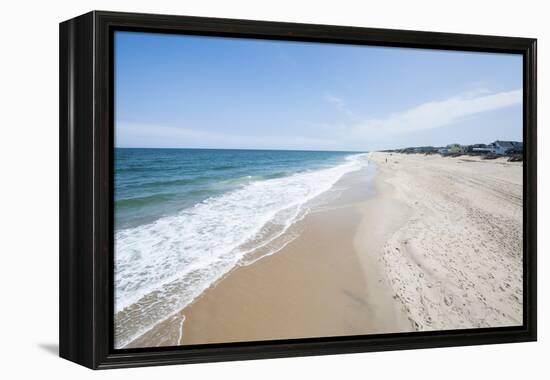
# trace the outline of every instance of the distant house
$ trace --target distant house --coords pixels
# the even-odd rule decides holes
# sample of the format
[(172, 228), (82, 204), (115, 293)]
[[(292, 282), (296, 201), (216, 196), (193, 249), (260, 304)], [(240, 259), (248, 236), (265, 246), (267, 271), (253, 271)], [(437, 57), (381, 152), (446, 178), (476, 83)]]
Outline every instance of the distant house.
[(450, 154), (462, 153), (464, 152), (464, 148), (459, 144), (449, 144), (451, 145), (447, 145), (446, 150), (447, 148), (447, 153)]
[(523, 150), (523, 143), (521, 142), (509, 141), (502, 141), (498, 140), (488, 145), (488, 148), (490, 148), (491, 153), (499, 154), (503, 155), (509, 152), (513, 151), (517, 151), (522, 152)]
[(523, 142), (513, 142), (514, 147), (513, 149), (508, 151), (507, 153), (510, 154), (522, 154), (523, 152)]
[(469, 146), (469, 151), (471, 152), (486, 153), (490, 153), (492, 149), (485, 144), (474, 144)]

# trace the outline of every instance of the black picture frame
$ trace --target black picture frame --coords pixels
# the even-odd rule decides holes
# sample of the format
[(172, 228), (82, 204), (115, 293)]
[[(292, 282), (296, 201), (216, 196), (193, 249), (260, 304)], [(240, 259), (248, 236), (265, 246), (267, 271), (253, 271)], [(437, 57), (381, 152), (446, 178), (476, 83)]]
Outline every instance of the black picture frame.
[[(60, 356), (90, 368), (96, 369), (331, 354), (453, 346), (535, 341), (537, 328), (536, 245), (537, 240), (536, 81), (536, 39), (396, 30), (273, 22), (146, 14), (94, 11), (60, 23), (60, 210), (60, 337)], [(113, 34), (115, 30), (145, 31), (150, 32), (298, 41), (314, 41), (331, 43), (523, 54), (523, 139), (524, 143), (523, 192), (523, 231), (524, 275), (523, 326), (511, 327), (320, 338), (117, 350), (113, 349), (113, 153)]]

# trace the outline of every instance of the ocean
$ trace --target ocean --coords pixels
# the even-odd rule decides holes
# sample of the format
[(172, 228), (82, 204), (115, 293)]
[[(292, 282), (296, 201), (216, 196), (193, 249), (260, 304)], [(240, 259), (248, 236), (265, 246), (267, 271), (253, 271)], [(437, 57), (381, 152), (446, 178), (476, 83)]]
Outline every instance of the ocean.
[(212, 284), (238, 265), (245, 265), (266, 255), (275, 253), (293, 239), (284, 232), (308, 213), (308, 202), (330, 189), (344, 174), (360, 169), (367, 162), (356, 152), (257, 150), (182, 149), (151, 149), (115, 148), (115, 347), (120, 348), (189, 304)]

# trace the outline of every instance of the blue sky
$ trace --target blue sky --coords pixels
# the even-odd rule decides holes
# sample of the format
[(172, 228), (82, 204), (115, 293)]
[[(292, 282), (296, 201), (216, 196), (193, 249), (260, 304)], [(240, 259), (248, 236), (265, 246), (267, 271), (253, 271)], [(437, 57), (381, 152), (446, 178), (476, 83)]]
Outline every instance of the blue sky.
[(170, 35), (132, 32), (115, 32), (115, 146), (120, 147), (158, 147), (345, 150), (363, 151), (411, 146), (460, 144), (522, 139), (522, 55), (459, 52), (412, 49)]

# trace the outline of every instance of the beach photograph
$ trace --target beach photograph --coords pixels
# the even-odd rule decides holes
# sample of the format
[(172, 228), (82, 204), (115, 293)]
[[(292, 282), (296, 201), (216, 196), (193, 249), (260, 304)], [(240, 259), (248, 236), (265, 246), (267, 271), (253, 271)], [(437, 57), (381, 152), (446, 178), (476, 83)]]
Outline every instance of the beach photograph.
[(114, 266), (113, 271), (114, 349), (122, 349), (473, 329), (521, 326), (523, 322), (523, 59), (521, 54), (474, 52), (116, 31), (114, 37)]

